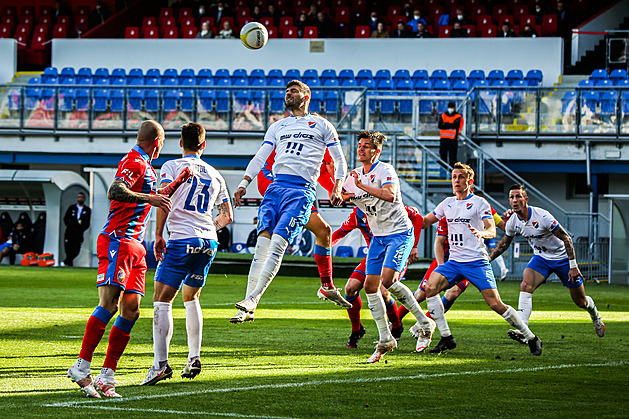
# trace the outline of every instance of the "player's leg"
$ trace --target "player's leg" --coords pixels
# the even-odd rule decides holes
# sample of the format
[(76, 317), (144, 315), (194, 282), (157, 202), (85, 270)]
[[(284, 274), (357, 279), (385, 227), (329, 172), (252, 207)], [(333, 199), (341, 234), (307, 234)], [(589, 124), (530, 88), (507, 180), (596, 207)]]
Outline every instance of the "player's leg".
[[(433, 259), (418, 288), (414, 293), (414, 296), (417, 302), (419, 303), (423, 302), (426, 298), (424, 289), (426, 282), (427, 284), (428, 279), (434, 270), (438, 265), (437, 260)], [(398, 313), (401, 321), (405, 317), (408, 311), (404, 306), (401, 306)], [(429, 318), (429, 313), (426, 313)]]
[(452, 306), (458, 297), (466, 290), (469, 285), (469, 281), (465, 279), (448, 288), (441, 299), (444, 307), (444, 312), (447, 312)]
[(391, 331), (394, 338), (399, 341), (404, 330), (403, 326), (399, 317), (399, 309), (397, 305), (396, 300), (392, 298), (390, 292), (381, 283), (380, 290), (382, 295), (385, 302), (386, 310), (387, 317), (390, 323)]
[(456, 276), (456, 272), (449, 272), (453, 269), (448, 265), (453, 263), (449, 261), (439, 266), (439, 269), (445, 273), (443, 274), (436, 270), (431, 274), (425, 287), (425, 292), (427, 305), (430, 316), (436, 323), (441, 335), (441, 339), (435, 347), (430, 350), (430, 353), (439, 353), (456, 347), (456, 342), (450, 331), (448, 323), (445, 317), (445, 310), (441, 299), (439, 293), (443, 290), (447, 288), (449, 284), (448, 279), (445, 275), (449, 275)]
[(201, 292), (202, 286), (199, 287), (189, 286), (185, 283), (182, 288), (182, 294), (184, 305), (186, 312), (186, 321), (187, 341), (189, 350), (187, 362), (181, 374), (182, 378), (195, 378), (201, 371), (201, 366), (200, 353), (202, 340), (203, 320), (203, 313), (199, 301), (199, 297)]
[(530, 263), (525, 269), (523, 273), (523, 280), (521, 284), (521, 289), (519, 297), (518, 310), (519, 315), (523, 322), (528, 325), (530, 316), (532, 312), (532, 293), (543, 283), (544, 283), (547, 277), (551, 273), (541, 269), (538, 267), (535, 268), (539, 270), (532, 269)]
[[(270, 240), (271, 236), (269, 232), (266, 230), (259, 233), (257, 239), (253, 258), (251, 263), (247, 281), (246, 296), (250, 296), (256, 288), (261, 270), (269, 254)], [(240, 309), (230, 320), (231, 323), (241, 323), (254, 320), (254, 314)]]
[(351, 333), (346, 346), (348, 348), (357, 348), (357, 342), (366, 334), (365, 329), (361, 322), (360, 312), (362, 308), (362, 301), (360, 295), (360, 291), (364, 286), (365, 277), (364, 270), (364, 260), (354, 271), (348, 280), (345, 289), (345, 296), (346, 300), (351, 302), (352, 306), (346, 310), (351, 323)]

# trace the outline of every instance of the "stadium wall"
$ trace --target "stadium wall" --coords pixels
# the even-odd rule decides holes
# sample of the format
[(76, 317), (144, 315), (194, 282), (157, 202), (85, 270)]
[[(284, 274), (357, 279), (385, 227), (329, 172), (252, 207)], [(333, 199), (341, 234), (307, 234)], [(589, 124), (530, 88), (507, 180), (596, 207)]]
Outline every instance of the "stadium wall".
[(3, 57), (0, 60), (0, 83), (8, 83), (12, 81), (17, 69), (17, 44), (15, 39), (9, 38), (4, 39), (0, 39), (0, 57)]
[(295, 68), (302, 71), (311, 68), (320, 71), (328, 68), (353, 70), (368, 69), (374, 70), (423, 69), (430, 71), (444, 69), (449, 72), (455, 69), (481, 69), (487, 72), (494, 69), (501, 69), (506, 72), (512, 69), (520, 69), (525, 72), (532, 69), (541, 69), (544, 75), (543, 86), (552, 86), (558, 81), (563, 65), (563, 42), (561, 38), (519, 38), (506, 40), (497, 38), (479, 38), (466, 40), (434, 39), (327, 39), (323, 40), (291, 39), (273, 39), (262, 50), (254, 51), (246, 49), (238, 39), (230, 40), (214, 39), (210, 40), (144, 39), (52, 39), (52, 65), (58, 68), (75, 67), (140, 69), (158, 68), (162, 70), (169, 68), (180, 70), (187, 68), (198, 70), (204, 68), (216, 69), (225, 68), (231, 71), (242, 67), (248, 71), (258, 68), (266, 70), (277, 68), (285, 70)]

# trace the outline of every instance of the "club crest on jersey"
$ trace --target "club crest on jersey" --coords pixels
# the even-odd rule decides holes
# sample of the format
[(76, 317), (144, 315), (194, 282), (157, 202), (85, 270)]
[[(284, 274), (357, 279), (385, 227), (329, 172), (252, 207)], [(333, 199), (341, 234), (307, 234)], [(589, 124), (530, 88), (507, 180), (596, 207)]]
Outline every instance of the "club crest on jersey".
[(473, 207), (473, 203), (467, 203), (466, 205), (466, 209), (469, 210)]
[(537, 221), (534, 221), (532, 224), (534, 228), (538, 228), (539, 224)]
[(124, 281), (125, 277), (125, 272), (122, 270), (120, 270), (117, 275), (117, 279), (119, 283), (120, 282)]
[(309, 121), (308, 124), (310, 129), (311, 127), (311, 129), (315, 128), (316, 124), (317, 123), (313, 122)]
[(373, 174), (371, 175), (370, 176), (370, 181), (373, 182), (375, 177), (375, 175)]
[(558, 226), (558, 223), (555, 219), (551, 224), (550, 229), (553, 230)]

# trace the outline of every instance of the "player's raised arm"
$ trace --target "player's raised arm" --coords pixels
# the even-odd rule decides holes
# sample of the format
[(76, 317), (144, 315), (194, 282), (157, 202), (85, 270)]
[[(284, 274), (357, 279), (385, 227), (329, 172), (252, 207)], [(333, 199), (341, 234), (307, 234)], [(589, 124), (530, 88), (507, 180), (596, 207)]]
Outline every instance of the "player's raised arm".
[(570, 281), (574, 282), (575, 281), (582, 276), (577, 264), (573, 242), (571, 237), (560, 225), (552, 232), (556, 237), (563, 241), (570, 265), (569, 276)]
[(131, 191), (123, 180), (118, 178), (113, 181), (108, 191), (107, 197), (111, 200), (129, 203), (148, 203), (152, 206), (160, 208), (167, 212), (170, 212), (172, 204), (170, 199), (167, 196), (159, 194), (151, 195), (143, 193)]
[(265, 138), (261, 147), (249, 163), (245, 171), (243, 178), (234, 194), (234, 203), (236, 207), (240, 207), (242, 204), (241, 199), (246, 193), (246, 188), (264, 166), (266, 161), (276, 146)]

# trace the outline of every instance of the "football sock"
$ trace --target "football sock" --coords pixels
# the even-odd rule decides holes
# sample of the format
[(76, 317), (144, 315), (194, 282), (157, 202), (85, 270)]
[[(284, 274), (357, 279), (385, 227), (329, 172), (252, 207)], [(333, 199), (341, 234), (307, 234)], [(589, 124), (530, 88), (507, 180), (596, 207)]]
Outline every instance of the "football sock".
[(502, 271), (503, 273), (506, 269), (506, 266), (504, 260), (504, 258), (500, 254), (495, 260), (501, 270), (501, 278), (502, 276)]
[(388, 302), (386, 302), (386, 312), (387, 316), (392, 328), (399, 328), (401, 325), (400, 319), (398, 313), (398, 308), (396, 302), (393, 298), (390, 298)]
[(398, 281), (392, 284), (388, 289), (391, 294), (414, 315), (418, 322), (425, 325), (429, 323), (428, 319), (423, 312), (419, 304), (415, 299), (411, 290), (405, 285)]
[(317, 265), (321, 281), (321, 285), (326, 288), (333, 288), (334, 284), (332, 278), (332, 264), (331, 247), (325, 247), (315, 244), (314, 253), (314, 258)]
[[(106, 326), (113, 316), (114, 315), (103, 307), (97, 306), (90, 317), (87, 322), (78, 361), (76, 365), (80, 370), (88, 371), (89, 369), (93, 354), (104, 334)], [(87, 367), (85, 364), (87, 362)]]
[(369, 308), (376, 323), (378, 329), (380, 341), (384, 341), (392, 339), (387, 319), (385, 317), (385, 310), (386, 312), (385, 304), (380, 291), (378, 290), (377, 292), (372, 294), (368, 293), (366, 294)]
[(153, 328), (154, 361), (153, 368), (157, 370), (161, 368), (160, 364), (168, 360), (169, 345), (173, 334), (173, 327), (172, 304), (168, 302), (153, 302), (154, 307)]
[(446, 298), (445, 295), (441, 298), (441, 300), (444, 308), (444, 312), (447, 312), (451, 307), (456, 299), (454, 299), (451, 301)]
[(280, 268), (283, 256), (289, 243), (281, 236), (274, 233), (270, 241), (268, 256), (261, 270), (256, 288), (250, 296), (257, 301), (259, 301), (263, 294), (274, 278)]
[(444, 314), (444, 308), (439, 295), (435, 295), (426, 299), (428, 309), (432, 318), (436, 323), (440, 331), (441, 337), (446, 337), (451, 335), (450, 329)]
[(359, 292), (355, 296), (349, 297), (345, 294), (345, 299), (352, 304), (352, 307), (347, 309), (348, 315), (351, 323), (352, 331), (356, 331), (360, 330), (361, 320), (360, 316), (360, 312), (362, 308), (362, 302)]
[(200, 357), (200, 352), (202, 339), (203, 319), (202, 310), (198, 299), (184, 302), (184, 304), (186, 311), (186, 322), (187, 338), (189, 350), (188, 358), (191, 359), (194, 357)]
[(524, 292), (520, 292), (519, 297), (518, 309), (518, 313), (523, 322), (528, 325), (530, 316), (532, 311), (532, 293)]
[(535, 336), (531, 331), (526, 324), (521, 318), (517, 311), (512, 307), (507, 305), (507, 310), (501, 316), (512, 326), (521, 332), (527, 340), (534, 338)]
[(251, 263), (248, 278), (246, 293), (247, 298), (252, 294), (256, 287), (262, 267), (267, 258), (269, 253), (270, 239), (266, 237), (258, 236), (254, 253), (253, 259)]
[(400, 321), (410, 312), (402, 305), (398, 307), (398, 316), (400, 320)]
[(101, 370), (100, 375), (105, 376), (112, 377), (115, 375), (115, 371), (109, 368), (105, 367), (104, 366)]
[(119, 315), (116, 319), (109, 334), (109, 344), (106, 355), (105, 361), (102, 367), (110, 368), (115, 371), (119, 360), (130, 339), (130, 332), (136, 322), (125, 319)]
[(596, 318), (600, 317), (596, 306), (592, 298), (588, 296), (586, 296), (587, 304), (585, 308), (585, 309), (590, 315), (592, 319), (596, 319)]

